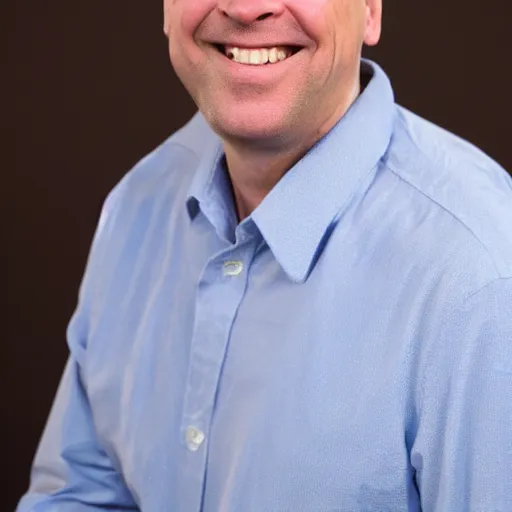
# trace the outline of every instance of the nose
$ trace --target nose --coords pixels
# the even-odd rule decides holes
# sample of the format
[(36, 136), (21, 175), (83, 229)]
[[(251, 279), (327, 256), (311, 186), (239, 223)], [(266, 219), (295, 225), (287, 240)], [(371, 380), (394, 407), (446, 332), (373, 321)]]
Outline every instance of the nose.
[(284, 10), (284, 6), (282, 0), (219, 0), (218, 7), (223, 15), (243, 25), (249, 26), (257, 21), (260, 21), (273, 16), (279, 16)]

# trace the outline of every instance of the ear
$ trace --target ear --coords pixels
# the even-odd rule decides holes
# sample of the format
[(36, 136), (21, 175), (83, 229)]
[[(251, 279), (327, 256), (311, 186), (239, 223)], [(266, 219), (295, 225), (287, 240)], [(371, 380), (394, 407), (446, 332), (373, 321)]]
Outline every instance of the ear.
[(377, 44), (381, 36), (382, 16), (382, 0), (365, 0), (366, 8), (366, 21), (364, 39), (365, 44), (369, 46), (373, 46)]

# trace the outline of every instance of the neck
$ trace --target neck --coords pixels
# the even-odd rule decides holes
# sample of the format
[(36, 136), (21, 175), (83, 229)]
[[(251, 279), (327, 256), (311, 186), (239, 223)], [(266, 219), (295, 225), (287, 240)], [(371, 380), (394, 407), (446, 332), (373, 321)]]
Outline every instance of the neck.
[(345, 113), (360, 93), (359, 81), (348, 103), (334, 113), (316, 130), (303, 135), (299, 140), (296, 136), (293, 140), (284, 141), (274, 144), (246, 143), (248, 141), (224, 140), (224, 148), (228, 173), (231, 181), (235, 205), (239, 222), (247, 217), (255, 210), (265, 197), (286, 173), (325, 135), (332, 129)]
[(237, 212), (238, 220), (241, 221), (252, 213), (284, 175), (290, 169), (298, 162), (307, 151), (307, 147), (293, 150), (276, 152), (256, 150), (249, 147), (240, 147), (224, 143), (228, 171), (232, 186), (235, 205)]

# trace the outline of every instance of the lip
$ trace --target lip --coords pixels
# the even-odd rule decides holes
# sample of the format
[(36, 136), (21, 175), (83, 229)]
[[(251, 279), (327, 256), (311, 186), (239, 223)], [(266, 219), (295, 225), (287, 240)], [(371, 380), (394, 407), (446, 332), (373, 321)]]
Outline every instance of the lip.
[(285, 47), (290, 47), (303, 49), (305, 47), (303, 44), (295, 42), (279, 42), (273, 43), (268, 41), (260, 43), (236, 41), (225, 41), (219, 42), (211, 41), (206, 44), (228, 47), (236, 47), (244, 49), (260, 49), (264, 48)]
[[(235, 62), (222, 53), (212, 44), (208, 44), (208, 50), (212, 55), (221, 70), (228, 74), (234, 81), (246, 83), (259, 84), (269, 83), (278, 81), (292, 66), (296, 65), (296, 60), (301, 53), (302, 49), (286, 59), (273, 64), (258, 65), (242, 64)], [(241, 48), (251, 48), (246, 46)]]

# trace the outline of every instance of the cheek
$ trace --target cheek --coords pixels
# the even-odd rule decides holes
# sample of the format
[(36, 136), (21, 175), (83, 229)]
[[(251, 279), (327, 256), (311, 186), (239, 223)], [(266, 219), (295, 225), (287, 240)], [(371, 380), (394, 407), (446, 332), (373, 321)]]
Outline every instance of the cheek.
[[(335, 11), (339, 10), (340, 4), (346, 4), (347, 0), (289, 0), (287, 3), (287, 7), (291, 13), (299, 23), (301, 29), (305, 31), (310, 38), (318, 42), (325, 39), (327, 34), (331, 32), (332, 26), (334, 24), (333, 19), (336, 15)], [(348, 0), (352, 2), (355, 0)]]
[(183, 35), (188, 38), (193, 38), (199, 27), (212, 10), (216, 7), (218, 0), (164, 0), (164, 14), (167, 18), (169, 25), (177, 30), (179, 29)]
[(171, 63), (176, 75), (192, 97), (196, 100), (198, 92), (204, 86), (203, 73), (201, 73), (205, 66), (204, 57), (197, 48), (184, 39), (180, 30), (176, 30), (169, 39), (169, 55)]
[(177, 69), (183, 69), (187, 59), (187, 55), (194, 51), (194, 39), (193, 39), (197, 24), (194, 10), (189, 8), (187, 4), (194, 2), (179, 0), (166, 0), (167, 9), (165, 13), (168, 23), (166, 27), (169, 41), (169, 53), (172, 64)]
[(181, 45), (181, 38), (171, 38), (169, 44), (169, 55), (172, 66), (176, 74), (180, 80), (188, 90), (190, 81), (188, 78), (193, 72), (193, 67), (189, 59)]
[(330, 8), (333, 3), (345, 2), (347, 0), (290, 0), (287, 6), (290, 11), (298, 16), (309, 19), (313, 17), (317, 16), (326, 11)]
[(299, 22), (307, 34), (320, 46), (330, 45), (345, 46), (359, 43), (359, 33), (364, 29), (365, 11), (365, 3), (361, 0), (290, 0), (289, 9)]

